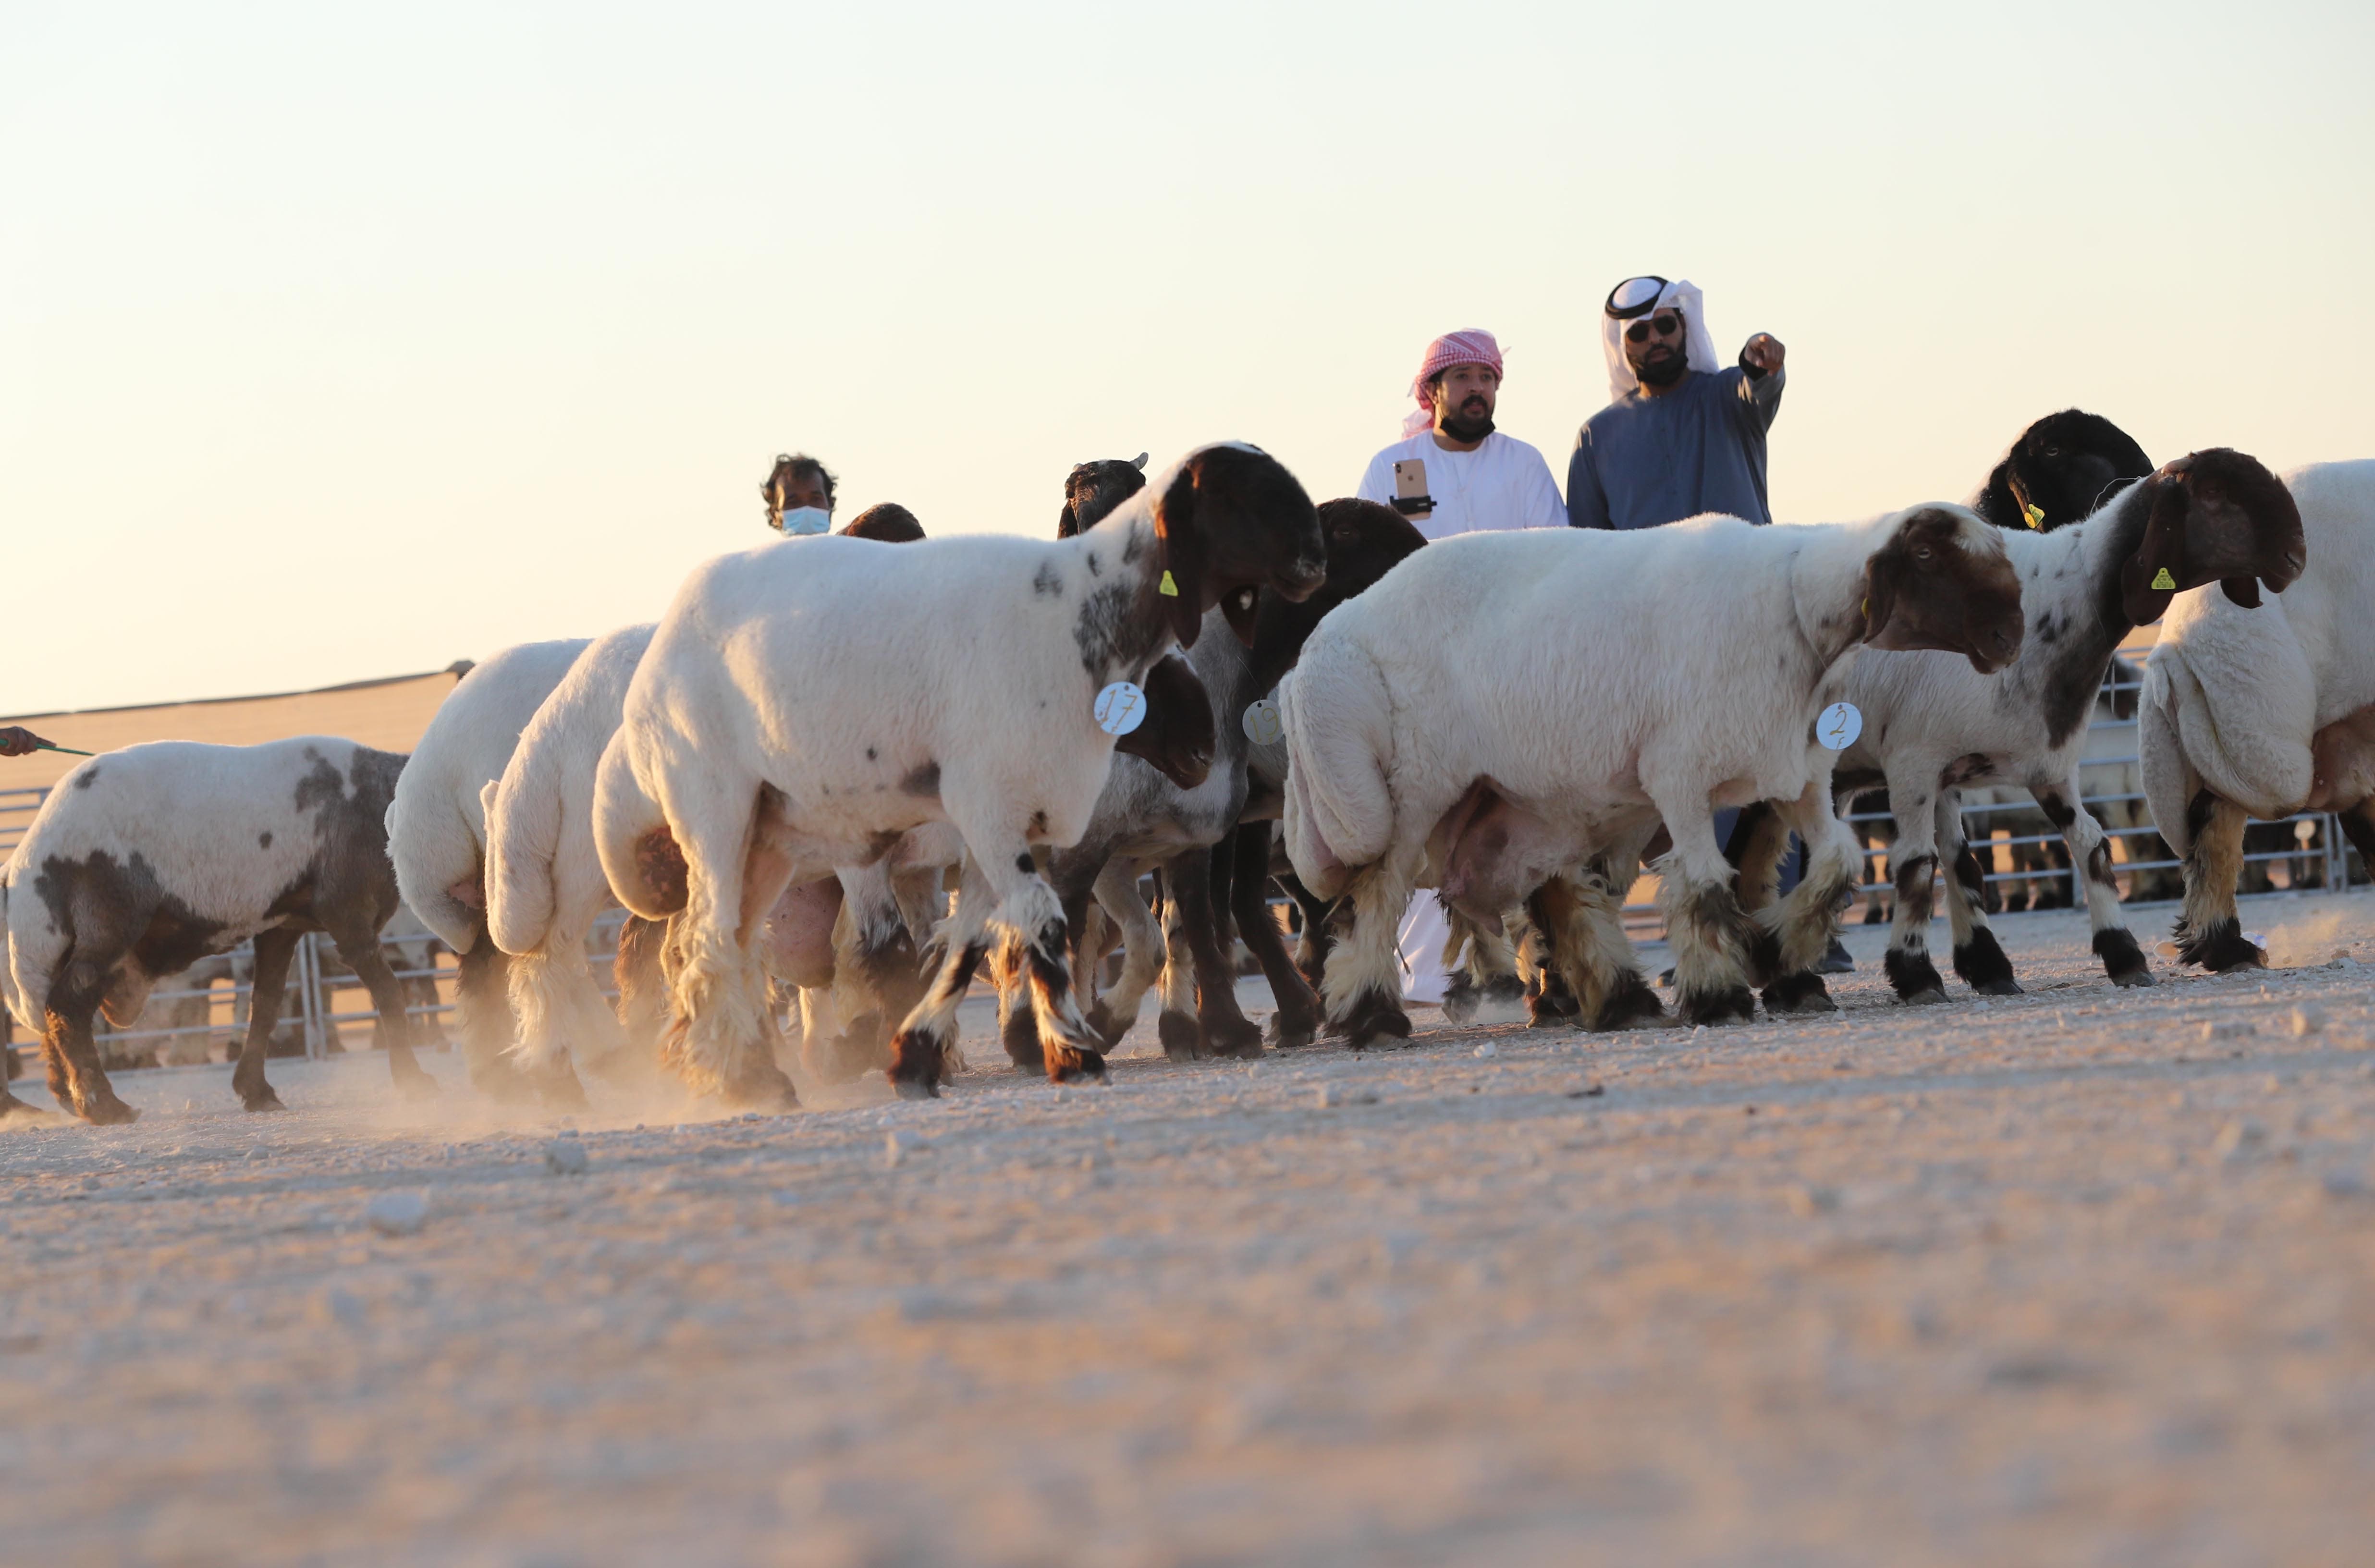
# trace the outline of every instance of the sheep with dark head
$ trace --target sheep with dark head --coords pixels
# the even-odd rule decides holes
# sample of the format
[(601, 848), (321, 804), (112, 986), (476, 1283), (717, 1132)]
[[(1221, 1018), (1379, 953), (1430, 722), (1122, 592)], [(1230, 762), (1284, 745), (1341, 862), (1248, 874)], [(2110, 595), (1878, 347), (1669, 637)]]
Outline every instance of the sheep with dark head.
[(2155, 467), (2139, 444), (2108, 419), (2073, 407), (2040, 418), (2022, 432), (1970, 503), (1975, 511), (2002, 528), (2049, 531), (2084, 519), (2102, 506), (2120, 484), (2149, 476)]

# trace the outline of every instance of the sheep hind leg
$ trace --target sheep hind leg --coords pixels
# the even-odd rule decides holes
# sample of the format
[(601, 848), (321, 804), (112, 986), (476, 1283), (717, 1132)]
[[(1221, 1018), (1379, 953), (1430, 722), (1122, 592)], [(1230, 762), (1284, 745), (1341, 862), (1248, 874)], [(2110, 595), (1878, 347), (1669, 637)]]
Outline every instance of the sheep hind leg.
[(1414, 878), (1412, 870), (1388, 860), (1370, 867), (1355, 879), (1331, 918), (1336, 927), (1329, 943), (1320, 992), (1326, 1002), (1329, 1032), (1341, 1035), (1352, 1049), (1360, 1050), (1387, 1037), (1408, 1038), (1412, 1024), (1402, 1006), (1397, 936)]
[(769, 804), (757, 787), (734, 803), (726, 781), (688, 769), (671, 779), (669, 809), (672, 828), (687, 865), (688, 902), (672, 923), (666, 958), (675, 1016), (661, 1044), (661, 1060), (694, 1095), (720, 1094), (729, 1105), (789, 1108), (798, 1104), (796, 1091), (774, 1059), (778, 1031), (771, 1004), (770, 982), (756, 949), (757, 927), (791, 879), (795, 866), (768, 842)]
[(519, 1036), (511, 1052), (511, 1062), (550, 1108), (574, 1110), (588, 1103), (573, 1066), (574, 1059), (603, 1060), (624, 1045), (616, 1019), (601, 997), (585, 957), (582, 935), (557, 931), (538, 952), (508, 957), (507, 998), (519, 1021)]
[(1320, 1023), (1318, 997), (1292, 962), (1276, 920), (1270, 914), (1268, 898), (1270, 827), (1267, 820), (1239, 823), (1232, 840), (1235, 860), (1231, 894), (1238, 931), (1262, 969), (1277, 1007), (1270, 1024), (1270, 1043), (1280, 1050), (1310, 1045)]
[(1160, 878), (1164, 895), (1159, 920), (1163, 950), (1157, 1024), (1158, 1037), (1167, 1060), (1195, 1060), (1205, 1055), (1203, 1037), (1195, 1011), (1196, 984), (1189, 937), (1177, 892), (1177, 879), (1166, 865)]
[(530, 1083), (512, 1059), (514, 1039), (511, 995), (511, 958), (497, 948), (483, 926), (469, 949), (457, 957), (456, 1001), (462, 1053), (470, 1086), (491, 1098), (506, 1103), (526, 1103), (534, 1097)]
[(1891, 810), (1898, 831), (1888, 860), (1895, 906), (1889, 947), (1884, 961), (1884, 971), (1899, 1000), (1906, 1005), (1930, 1005), (1945, 1001), (1944, 983), (1931, 959), (1928, 944), (1937, 857), (1934, 797), (1927, 793), (1891, 793)]
[(287, 926), (275, 926), (258, 934), (254, 939), (249, 1014), (246, 1032), (231, 1083), (247, 1113), (278, 1112), (286, 1108), (266, 1079), (266, 1066), (270, 1040), (276, 1030), (284, 997), (287, 975), (300, 935)]
[[(1146, 992), (1157, 980), (1163, 965), (1164, 934), (1138, 892), (1138, 876), (1120, 862), (1109, 862), (1097, 877), (1093, 890), (1097, 907), (1122, 935), (1125, 963), (1119, 979), (1105, 996), (1095, 1002), (1087, 1018), (1105, 1052), (1116, 1050), (1135, 1023)], [(1082, 973), (1085, 976), (1092, 961), (1086, 949), (1081, 954)]]
[(82, 960), (71, 960), (53, 988), (45, 1014), (45, 1042), (50, 1053), (50, 1087), (58, 1104), (94, 1125), (122, 1125), (136, 1121), (141, 1114), (116, 1096), (99, 1056), (91, 1023), (106, 990), (104, 971)]
[(1016, 1068), (1034, 1074), (1044, 1071), (1046, 1066), (1021, 943), (1010, 934), (993, 944), (989, 951), (992, 983), (998, 998), (1000, 1040)]
[(1544, 973), (1572, 976), (1575, 1021), (1596, 1033), (1664, 1025), (1670, 1021), (1623, 929), (1617, 899), (1611, 892), (1612, 879), (1596, 867), (1578, 880), (1554, 877), (1527, 899), (1527, 917), (1550, 950)]
[(1106, 1079), (1105, 1060), (1075, 998), (1067, 955), (1071, 935), (1060, 897), (1040, 872), (1022, 835), (995, 823), (975, 820), (960, 822), (966, 843), (975, 848), (974, 875), (998, 901), (994, 922), (1010, 932), (1020, 945), (1022, 967), (1038, 1024), (1043, 1059), (1049, 1080)]
[(2122, 988), (2150, 986), (2155, 983), (2146, 959), (2121, 916), (2109, 838), (2079, 797), (2078, 782), (2074, 778), (2060, 791), (2049, 786), (2033, 790), (2040, 808), (2063, 835), (2072, 862), (2082, 868), (2092, 936), (2092, 949), (2104, 964), (2109, 979)]
[[(437, 1088), (434, 1079), (418, 1063), (411, 1043), (411, 1027), (404, 990), (383, 954), (375, 930), (349, 929), (332, 933), (339, 955), (363, 984), (372, 1000), (385, 1042), (392, 1080), (397, 1092), (410, 1099), (435, 1094)], [(572, 1071), (566, 1079), (579, 1107), (585, 1103)], [(475, 946), (491, 947), (490, 941), (483, 933)]]
[(2187, 808), (2190, 844), (2183, 860), (2184, 900), (2176, 929), (2181, 962), (2199, 964), (2218, 973), (2265, 967), (2267, 954), (2242, 936), (2235, 892), (2242, 867), (2247, 815), (2241, 807), (2204, 791), (2198, 792)]
[(1674, 799), (1660, 799), (1652, 790), (1673, 845), (1657, 863), (1659, 898), (1673, 954), (1678, 1008), (1685, 1022), (1713, 1025), (1755, 1019), (1755, 996), (1750, 988), (1750, 962), (1757, 930), (1732, 890), (1733, 870), (1717, 845), (1705, 792), (1694, 789)]

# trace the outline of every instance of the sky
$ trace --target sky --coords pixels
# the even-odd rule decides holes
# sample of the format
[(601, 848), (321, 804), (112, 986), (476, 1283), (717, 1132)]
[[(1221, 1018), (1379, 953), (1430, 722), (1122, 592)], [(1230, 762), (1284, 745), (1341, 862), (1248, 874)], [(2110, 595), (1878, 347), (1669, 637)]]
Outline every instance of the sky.
[(657, 617), (691, 566), (767, 540), (756, 489), (779, 450), (819, 454), (841, 477), (841, 513), (897, 500), (935, 533), (1050, 533), (1072, 463), (1245, 438), (1282, 457), (1317, 500), (1348, 492), (1409, 407), (1404, 388), (1430, 336), (1482, 325), (1506, 347), (1500, 425), (1564, 466), (1577, 424), (1607, 401), (1596, 312), (1619, 278), (1648, 271), (1698, 282), (1721, 355), (1768, 330), (1790, 356), (1769, 472), (1777, 518), (1832, 521), (1968, 493), (2028, 420), (2074, 404), (2111, 417), (2160, 462), (2209, 444), (2239, 447), (2275, 466), (2374, 454), (2375, 6), (2301, 5), (1063, 6), (454, 5), (0, 4), (0, 714), (291, 690), (414, 671)]

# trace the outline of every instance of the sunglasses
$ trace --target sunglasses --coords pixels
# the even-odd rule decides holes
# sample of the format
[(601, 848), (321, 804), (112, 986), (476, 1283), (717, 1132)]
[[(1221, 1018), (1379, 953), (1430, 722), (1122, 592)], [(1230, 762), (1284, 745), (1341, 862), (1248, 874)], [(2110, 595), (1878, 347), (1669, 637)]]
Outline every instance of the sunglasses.
[(1647, 343), (1653, 333), (1661, 337), (1676, 336), (1682, 329), (1680, 314), (1668, 312), (1659, 313), (1647, 321), (1635, 321), (1625, 332), (1625, 340), (1637, 346)]

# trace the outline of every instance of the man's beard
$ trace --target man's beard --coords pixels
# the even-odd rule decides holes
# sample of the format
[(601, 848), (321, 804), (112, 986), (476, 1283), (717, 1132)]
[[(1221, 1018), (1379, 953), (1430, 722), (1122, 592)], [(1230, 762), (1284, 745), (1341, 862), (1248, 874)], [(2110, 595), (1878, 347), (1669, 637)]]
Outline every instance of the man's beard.
[(1670, 351), (1663, 360), (1652, 360), (1641, 367), (1637, 373), (1640, 380), (1647, 384), (1662, 388), (1670, 387), (1679, 382), (1687, 371), (1687, 357), (1682, 353)]
[(1471, 417), (1447, 412), (1439, 421), (1438, 428), (1441, 433), (1458, 442), (1471, 443), (1480, 442), (1494, 431), (1495, 427), (1491, 412), (1485, 411)]

